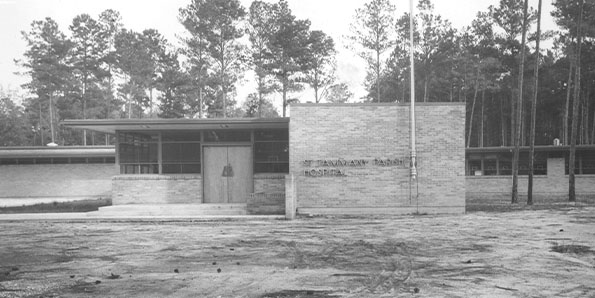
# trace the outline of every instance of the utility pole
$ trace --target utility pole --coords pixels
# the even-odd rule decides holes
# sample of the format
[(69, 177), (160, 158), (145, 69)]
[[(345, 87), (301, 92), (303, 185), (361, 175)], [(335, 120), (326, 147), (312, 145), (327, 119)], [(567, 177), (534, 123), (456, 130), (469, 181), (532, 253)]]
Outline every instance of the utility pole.
[(411, 162), (411, 170), (410, 174), (411, 176), (411, 180), (417, 180), (416, 158), (415, 121), (415, 86), (414, 63), (414, 42), (413, 38), (414, 36), (413, 32), (414, 28), (413, 16), (414, 8), (414, 1), (410, 0), (410, 68), (411, 72), (410, 75), (411, 85), (410, 112), (410, 132), (411, 150), (410, 154)]

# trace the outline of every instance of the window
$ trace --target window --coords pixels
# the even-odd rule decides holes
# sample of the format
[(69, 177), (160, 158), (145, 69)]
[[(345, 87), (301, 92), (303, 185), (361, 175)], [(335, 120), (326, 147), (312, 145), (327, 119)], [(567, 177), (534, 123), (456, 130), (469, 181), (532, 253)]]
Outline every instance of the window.
[(256, 130), (254, 136), (255, 139), (254, 144), (254, 173), (289, 173), (289, 154), (288, 131), (283, 129), (277, 129), (275, 130)]
[[(512, 152), (502, 152), (498, 153), (477, 153), (467, 155), (467, 175), (470, 176), (478, 175), (493, 176), (503, 176), (512, 175), (512, 162), (513, 156)], [(534, 167), (533, 175), (547, 175), (547, 154), (539, 152), (535, 154)], [(519, 175), (529, 175), (529, 156), (528, 152), (521, 152), (519, 155)]]
[[(588, 175), (595, 174), (595, 152), (587, 151), (577, 151), (575, 158), (575, 174), (583, 174)], [(568, 175), (569, 173), (569, 153), (565, 153), (565, 174)]]
[(194, 132), (190, 133), (164, 133), (162, 136), (162, 174), (180, 174), (201, 173), (200, 147), (200, 133)]
[(210, 142), (251, 142), (251, 130), (211, 130), (209, 131), (205, 131), (204, 137), (205, 141)]
[(19, 164), (18, 161), (18, 159), (14, 158), (2, 158), (4, 159), (0, 159), (0, 165), (15, 165)]
[(498, 175), (498, 169), (497, 171), (498, 166), (498, 162), (496, 158), (492, 159), (485, 159), (484, 162), (484, 175), (489, 176)]
[(468, 163), (468, 175), (472, 176), (481, 175), (481, 160), (469, 160)]
[(88, 163), (111, 164), (115, 163), (115, 157), (70, 157), (72, 158), (64, 157), (37, 157), (33, 158), (8, 158), (0, 159), (0, 165), (31, 165), (54, 164), (84, 164)]
[(135, 133), (121, 133), (118, 135), (119, 139), (118, 149), (120, 160), (121, 173), (126, 174), (155, 174), (159, 173), (158, 160), (158, 144), (159, 136), (155, 134)]
[(595, 153), (584, 151), (586, 152), (581, 152), (580, 157), (581, 155), (581, 166), (582, 174), (595, 174)]

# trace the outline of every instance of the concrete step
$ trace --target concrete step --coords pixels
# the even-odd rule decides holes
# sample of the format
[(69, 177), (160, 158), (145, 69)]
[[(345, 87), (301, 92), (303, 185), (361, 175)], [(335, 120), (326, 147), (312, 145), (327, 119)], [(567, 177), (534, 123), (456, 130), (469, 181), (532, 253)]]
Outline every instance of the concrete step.
[(137, 216), (152, 216), (191, 217), (203, 215), (247, 215), (247, 209), (246, 204), (145, 204), (131, 204), (129, 205), (118, 205), (102, 207), (97, 211), (87, 213), (88, 216), (93, 217), (118, 216), (116, 217)]

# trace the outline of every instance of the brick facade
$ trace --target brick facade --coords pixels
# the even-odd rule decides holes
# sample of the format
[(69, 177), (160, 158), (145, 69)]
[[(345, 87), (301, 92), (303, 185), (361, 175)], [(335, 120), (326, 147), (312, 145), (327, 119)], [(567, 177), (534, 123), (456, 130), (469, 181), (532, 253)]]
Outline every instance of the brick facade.
[(112, 186), (113, 194), (112, 201), (113, 205), (132, 204), (202, 204), (202, 176), (197, 175), (119, 175), (114, 177)]
[(409, 104), (295, 104), (291, 106), (290, 137), (290, 175), (294, 176), (297, 209), (298, 213), (459, 213), (465, 212), (465, 157), (464, 140), (465, 108), (462, 103), (416, 104), (418, 175), (417, 183), (410, 184), (409, 173)]
[(277, 174), (269, 173), (271, 174), (260, 173), (258, 174), (254, 174), (254, 193), (247, 198), (247, 208), (249, 214), (257, 214), (261, 215), (272, 214), (285, 214), (285, 200), (286, 196), (285, 191), (285, 174)]
[(37, 164), (35, 165), (4, 165), (0, 166), (0, 198), (14, 198), (25, 197), (29, 198), (42, 197), (46, 198), (53, 197), (71, 197), (88, 198), (111, 197), (111, 181), (113, 176), (117, 174), (117, 168), (112, 164)]
[(265, 174), (259, 173), (261, 174), (254, 174), (254, 193), (285, 194), (285, 174)]

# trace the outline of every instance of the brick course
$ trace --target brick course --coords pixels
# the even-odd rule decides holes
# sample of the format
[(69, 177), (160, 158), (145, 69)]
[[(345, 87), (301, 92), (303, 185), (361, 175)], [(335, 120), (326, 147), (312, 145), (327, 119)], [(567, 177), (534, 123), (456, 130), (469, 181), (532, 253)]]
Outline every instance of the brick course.
[[(430, 212), (464, 212), (465, 198), (464, 104), (416, 104), (418, 175), (417, 183), (409, 184), (409, 105), (397, 104), (295, 104), (291, 106), (290, 137), (290, 172), (295, 178), (298, 212), (302, 210), (308, 213), (375, 213), (384, 211), (391, 213)], [(304, 160), (328, 160), (332, 162), (338, 160), (365, 160), (369, 164), (363, 165), (355, 163), (350, 166), (305, 166)], [(305, 171), (314, 170), (313, 175), (325, 174), (324, 170), (338, 169), (345, 172), (345, 176), (308, 177)], [(387, 166), (373, 165), (374, 159), (397, 160), (403, 164)]]
[(41, 197), (77, 197), (86, 198), (111, 197), (111, 179), (117, 172), (117, 168), (112, 164), (38, 164), (36, 165), (4, 165), (0, 166), (0, 198), (13, 198), (26, 197), (30, 198)]
[(120, 175), (113, 177), (113, 194), (112, 205), (131, 204), (165, 204), (169, 203), (184, 204), (202, 204), (202, 177), (199, 175)]

